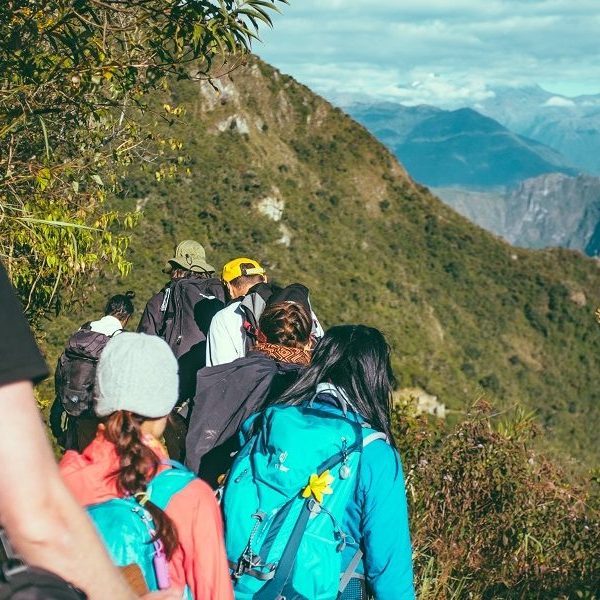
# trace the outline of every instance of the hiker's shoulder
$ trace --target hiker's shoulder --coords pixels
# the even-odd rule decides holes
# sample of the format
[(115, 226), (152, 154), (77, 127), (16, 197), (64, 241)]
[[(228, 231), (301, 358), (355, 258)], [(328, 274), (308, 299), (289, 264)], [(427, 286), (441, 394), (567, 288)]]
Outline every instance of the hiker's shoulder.
[(164, 298), (165, 290), (169, 287), (170, 283), (167, 283), (157, 292), (152, 295), (146, 304), (146, 311), (154, 307), (160, 307)]
[(217, 365), (204, 367), (198, 373), (198, 382), (202, 383), (208, 380), (220, 379), (224, 376), (228, 376), (234, 373), (243, 380), (250, 375), (256, 372), (263, 376), (270, 373), (276, 374), (278, 370), (277, 363), (272, 359), (261, 353), (251, 351), (247, 356), (238, 358), (230, 362)]
[(186, 486), (173, 496), (169, 504), (168, 512), (180, 515), (200, 514), (200, 517), (207, 510), (212, 511), (216, 504), (214, 493), (210, 486), (202, 480), (196, 477), (189, 482)]
[(243, 314), (240, 308), (241, 301), (237, 300), (230, 303), (216, 313), (213, 318), (213, 324), (215, 321), (219, 324), (225, 324), (229, 323), (233, 321), (237, 322), (241, 319)]
[(383, 438), (372, 441), (364, 447), (361, 462), (361, 481), (363, 485), (367, 490), (377, 482), (384, 480), (388, 480), (390, 484), (402, 478), (402, 466), (400, 457), (398, 451)]
[[(396, 449), (389, 443), (385, 437), (378, 437), (363, 447), (363, 460), (374, 463), (375, 465), (382, 461), (388, 463), (394, 462), (399, 460), (399, 455)], [(370, 433), (365, 433), (363, 437), (366, 440)]]

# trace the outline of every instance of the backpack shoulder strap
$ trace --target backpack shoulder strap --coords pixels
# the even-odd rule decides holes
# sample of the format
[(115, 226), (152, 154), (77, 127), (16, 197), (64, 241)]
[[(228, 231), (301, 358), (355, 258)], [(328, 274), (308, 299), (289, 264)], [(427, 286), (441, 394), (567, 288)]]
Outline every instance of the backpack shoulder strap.
[(169, 308), (171, 301), (171, 297), (173, 293), (173, 289), (176, 283), (177, 282), (172, 282), (167, 286), (166, 286), (163, 292), (163, 299), (160, 306), (160, 313), (162, 316), (160, 327), (157, 333), (159, 337), (164, 337), (167, 325), (167, 321), (172, 318), (172, 314), (170, 313)]
[(377, 440), (383, 440), (389, 444), (389, 440), (386, 434), (382, 432), (377, 431), (373, 431), (367, 435), (363, 438), (363, 449), (369, 445), (373, 442)]
[(165, 510), (173, 496), (181, 491), (192, 481), (196, 479), (196, 475), (191, 471), (175, 461), (166, 461), (162, 464), (167, 464), (173, 467), (161, 472), (153, 478), (148, 487), (148, 494), (152, 503), (162, 510)]
[[(362, 559), (363, 555), (362, 549), (359, 546), (351, 559), (348, 565), (341, 576), (338, 591), (339, 595), (343, 594), (351, 580), (355, 574), (356, 570)], [(383, 440), (389, 444), (389, 439), (385, 433), (373, 430), (363, 438), (363, 449), (376, 440)], [(371, 428), (366, 423), (363, 428), (367, 430)]]

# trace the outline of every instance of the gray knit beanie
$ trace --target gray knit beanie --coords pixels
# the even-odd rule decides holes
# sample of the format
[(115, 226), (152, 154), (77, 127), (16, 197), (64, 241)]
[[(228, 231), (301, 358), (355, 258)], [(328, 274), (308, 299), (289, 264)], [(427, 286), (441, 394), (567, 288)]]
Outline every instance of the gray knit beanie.
[(157, 418), (169, 415), (178, 398), (178, 363), (167, 343), (159, 337), (140, 333), (124, 332), (113, 337), (104, 348), (99, 360), (96, 373), (96, 393), (97, 397), (95, 409), (98, 416), (103, 417), (120, 410), (127, 410), (144, 417)]

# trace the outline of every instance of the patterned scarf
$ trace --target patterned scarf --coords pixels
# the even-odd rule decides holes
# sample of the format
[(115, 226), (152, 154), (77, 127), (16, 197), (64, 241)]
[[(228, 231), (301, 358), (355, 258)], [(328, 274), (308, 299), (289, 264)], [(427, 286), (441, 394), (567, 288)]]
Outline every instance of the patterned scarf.
[(302, 348), (288, 347), (265, 342), (259, 342), (254, 346), (254, 350), (261, 352), (273, 359), (280, 362), (303, 365), (309, 365), (311, 358), (311, 351)]

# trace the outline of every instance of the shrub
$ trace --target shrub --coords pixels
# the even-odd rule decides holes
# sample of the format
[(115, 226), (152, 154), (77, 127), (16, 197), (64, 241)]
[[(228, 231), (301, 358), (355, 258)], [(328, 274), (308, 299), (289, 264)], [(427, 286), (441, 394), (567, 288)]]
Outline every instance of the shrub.
[(566, 483), (563, 473), (553, 464), (529, 450), (528, 445), (536, 432), (531, 416), (520, 413), (510, 421), (494, 426), (491, 405), (480, 400), (464, 420), (451, 432), (431, 422), (411, 415), (407, 409), (396, 408), (394, 428), (406, 469), (407, 491), (410, 503), (416, 580), (420, 600), (455, 598), (593, 598), (600, 579), (600, 521), (597, 508), (592, 505), (587, 488)]

